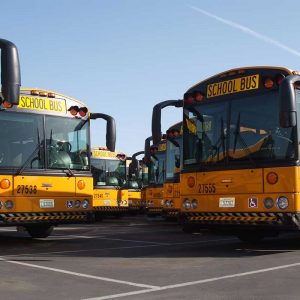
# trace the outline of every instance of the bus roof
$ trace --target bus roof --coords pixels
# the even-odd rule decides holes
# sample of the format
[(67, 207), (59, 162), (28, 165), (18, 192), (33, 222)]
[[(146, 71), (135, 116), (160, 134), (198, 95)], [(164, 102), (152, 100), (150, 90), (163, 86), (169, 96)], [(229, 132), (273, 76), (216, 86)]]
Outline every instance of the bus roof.
[(84, 103), (78, 100), (56, 92), (49, 90), (33, 88), (22, 88), (20, 91), (19, 104), (14, 106), (6, 107), (8, 112), (18, 112), (31, 113), (52, 115), (73, 118), (81, 118), (85, 119), (89, 117), (88, 109)]
[(86, 104), (72, 97), (67, 96), (65, 95), (51, 90), (39, 88), (21, 88), (20, 91), (21, 95), (24, 91), (26, 93), (24, 94), (31, 93), (33, 91), (40, 92), (44, 92), (48, 94), (53, 94), (58, 97), (61, 98), (68, 99), (74, 102), (76, 102), (81, 106), (85, 106)]
[(186, 93), (188, 93), (198, 86), (203, 84), (208, 81), (219, 78), (220, 79), (231, 76), (237, 75), (241, 75), (245, 74), (247, 70), (276, 70), (281, 71), (288, 74), (289, 75), (295, 74), (299, 74), (299, 72), (290, 69), (285, 67), (271, 66), (255, 66), (251, 67), (245, 67), (235, 68), (225, 71), (218, 73), (203, 80), (194, 85), (188, 89)]

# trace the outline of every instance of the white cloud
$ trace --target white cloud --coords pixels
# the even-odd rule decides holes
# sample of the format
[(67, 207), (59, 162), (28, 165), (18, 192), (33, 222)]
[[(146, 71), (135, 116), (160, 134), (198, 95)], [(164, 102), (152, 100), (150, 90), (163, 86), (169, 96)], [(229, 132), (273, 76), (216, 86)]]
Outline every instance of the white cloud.
[(256, 38), (273, 45), (286, 51), (297, 56), (300, 56), (300, 52), (283, 44), (280, 42), (269, 37), (252, 30), (249, 28), (234, 22), (225, 19), (210, 13), (202, 9), (192, 6), (190, 6), (190, 8), (207, 16), (220, 22), (251, 35)]

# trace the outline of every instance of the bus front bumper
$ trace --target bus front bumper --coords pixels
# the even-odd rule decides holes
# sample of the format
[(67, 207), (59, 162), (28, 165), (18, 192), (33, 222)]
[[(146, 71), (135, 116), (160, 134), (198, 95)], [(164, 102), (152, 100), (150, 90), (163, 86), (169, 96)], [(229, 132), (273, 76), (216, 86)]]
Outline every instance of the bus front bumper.
[(185, 227), (189, 227), (194, 229), (194, 231), (198, 231), (202, 229), (218, 229), (222, 231), (226, 230), (246, 228), (253, 229), (270, 229), (280, 231), (300, 230), (300, 212), (291, 212), (287, 213), (279, 212), (256, 212), (258, 213), (248, 212), (222, 213), (215, 212), (213, 213), (205, 212), (207, 213), (195, 212), (184, 212), (179, 214), (179, 222)]
[(50, 212), (44, 213), (40, 212), (34, 213), (29, 212), (15, 213), (14, 212), (10, 213), (0, 213), (0, 226), (15, 226), (34, 223), (44, 223), (56, 225), (60, 224), (90, 222), (92, 218), (91, 212), (87, 211), (85, 212)]

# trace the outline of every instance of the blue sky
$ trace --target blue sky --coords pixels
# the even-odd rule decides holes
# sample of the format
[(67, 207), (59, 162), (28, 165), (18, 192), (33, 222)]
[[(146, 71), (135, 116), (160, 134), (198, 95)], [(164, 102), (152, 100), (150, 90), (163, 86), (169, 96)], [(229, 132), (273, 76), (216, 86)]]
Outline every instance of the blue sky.
[[(145, 138), (151, 135), (151, 118), (153, 106), (158, 102), (170, 99), (180, 99), (189, 87), (209, 76), (232, 68), (256, 65), (272, 65), (283, 66), (300, 71), (300, 39), (297, 34), (300, 24), (298, 1), (260, 0), (245, 1), (231, 0), (151, 0), (1, 0), (0, 37), (13, 41), (18, 47), (21, 63), (22, 87), (35, 87), (53, 90), (78, 99), (86, 103), (91, 111), (109, 114), (116, 119), (117, 129), (117, 148), (130, 155), (143, 149)], [(105, 122), (100, 120), (92, 124), (92, 146), (105, 144)], [(168, 108), (162, 112), (163, 119), (162, 126), (163, 131), (181, 119), (180, 109)]]

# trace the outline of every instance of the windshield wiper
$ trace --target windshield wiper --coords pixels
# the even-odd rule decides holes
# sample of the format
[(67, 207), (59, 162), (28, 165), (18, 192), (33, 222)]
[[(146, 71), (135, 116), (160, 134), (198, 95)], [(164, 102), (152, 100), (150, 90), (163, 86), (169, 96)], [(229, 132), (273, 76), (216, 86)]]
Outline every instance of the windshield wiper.
[(251, 155), (253, 154), (250, 150), (247, 144), (242, 136), (241, 137), (240, 130), (240, 112), (238, 116), (238, 117), (234, 134), (234, 138), (233, 153), (235, 153), (237, 144), (238, 137), (239, 139), (242, 147), (241, 150), (243, 150), (246, 154), (246, 156), (253, 165), (254, 166), (256, 166), (256, 164), (254, 160), (252, 159)]
[(43, 150), (42, 144), (43, 146), (43, 140), (41, 143), (40, 140), (39, 129), (37, 128), (38, 141), (38, 145), (37, 146), (24, 163), (16, 172), (15, 175), (21, 175), (27, 166), (28, 166), (29, 162), (32, 162), (33, 159), (36, 154), (38, 154), (38, 160), (40, 160), (40, 151), (41, 147)]

